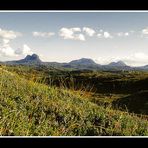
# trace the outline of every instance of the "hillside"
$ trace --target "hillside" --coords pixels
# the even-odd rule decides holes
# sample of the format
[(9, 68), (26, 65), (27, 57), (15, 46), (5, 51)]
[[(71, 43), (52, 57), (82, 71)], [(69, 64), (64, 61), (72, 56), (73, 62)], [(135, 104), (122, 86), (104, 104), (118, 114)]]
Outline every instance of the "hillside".
[(12, 71), (8, 71), (6, 67), (1, 67), (0, 70), (0, 131), (0, 135), (35, 136), (61, 136), (75, 136), (82, 135), (86, 136), (103, 135), (101, 136), (110, 135), (148, 135), (148, 123), (147, 119), (140, 118), (133, 114), (132, 115), (126, 112), (114, 110), (109, 107), (105, 108), (103, 106), (99, 106), (91, 101), (89, 98), (91, 94), (81, 90), (77, 90), (69, 89), (65, 87), (57, 87), (50, 85), (41, 84), (31, 80), (32, 79), (28, 80)]
[[(100, 102), (108, 102), (109, 100), (110, 104), (113, 100), (113, 106), (118, 104), (118, 103), (117, 99), (122, 100), (119, 107), (124, 109), (126, 104), (126, 108), (129, 112), (133, 112), (141, 114), (148, 114), (148, 108), (146, 107), (143, 108), (147, 103), (147, 97), (143, 97), (143, 95), (138, 95), (144, 92), (148, 91), (147, 85), (148, 81), (148, 72), (143, 72), (135, 71), (129, 72), (123, 71), (105, 72), (101, 71), (81, 70), (73, 71), (61, 70), (52, 68), (48, 68), (45, 66), (40, 66), (36, 67), (32, 66), (8, 66), (4, 68), (6, 69), (6, 70), (17, 74), (26, 79), (36, 82), (54, 86), (59, 87), (63, 86), (68, 88), (71, 89), (71, 88), (77, 90), (82, 89), (88, 92), (93, 92), (95, 96), (95, 97), (92, 102), (98, 102), (97, 105)], [(132, 101), (124, 101), (126, 97), (133, 98)], [(137, 108), (133, 110), (132, 108), (138, 107), (139, 105), (139, 110), (138, 108)], [(130, 102), (131, 105), (127, 105)], [(135, 97), (137, 95), (140, 97)], [(135, 99), (137, 101), (134, 101), (134, 97)], [(142, 99), (146, 101), (143, 102)]]

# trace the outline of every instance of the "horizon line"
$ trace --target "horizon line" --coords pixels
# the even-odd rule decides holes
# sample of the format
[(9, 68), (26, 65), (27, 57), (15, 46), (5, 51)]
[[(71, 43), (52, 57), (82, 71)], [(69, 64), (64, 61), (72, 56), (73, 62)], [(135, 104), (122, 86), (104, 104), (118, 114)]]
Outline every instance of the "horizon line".
[(0, 61), (1, 62), (3, 63), (4, 62), (18, 61), (24, 59), (29, 55), (32, 56), (34, 54), (37, 55), (41, 61), (42, 62), (54, 62), (62, 64), (63, 63), (69, 63), (75, 60), (85, 59), (89, 59), (96, 63), (97, 64), (101, 65), (102, 66), (108, 65), (114, 62), (115, 63), (120, 62), (118, 61), (122, 61), (125, 65), (126, 63), (126, 66), (135, 67), (140, 67), (147, 66), (148, 64), (143, 65), (135, 66), (129, 64), (128, 65), (126, 61), (125, 63), (125, 61), (120, 59), (118, 60), (112, 60), (112, 61), (108, 63), (108, 62), (105, 64), (106, 63), (102, 64), (101, 64), (97, 62), (96, 61), (95, 59), (87, 57), (82, 57), (78, 59), (73, 59), (69, 61), (65, 62), (51, 61), (45, 61), (41, 59), (40, 58), (40, 56), (38, 54), (34, 53), (32, 54), (29, 54), (27, 55), (23, 58), (16, 60), (12, 60)]

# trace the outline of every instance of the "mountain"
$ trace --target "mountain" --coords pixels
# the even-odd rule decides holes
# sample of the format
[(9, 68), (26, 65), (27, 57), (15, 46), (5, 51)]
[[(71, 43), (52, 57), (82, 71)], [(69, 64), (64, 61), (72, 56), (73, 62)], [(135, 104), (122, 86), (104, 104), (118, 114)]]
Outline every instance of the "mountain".
[(107, 65), (102, 65), (102, 69), (106, 71), (119, 71), (126, 70), (127, 71), (134, 70), (134, 68), (127, 65), (122, 61), (120, 60), (121, 61), (113, 62), (112, 62)]
[(33, 55), (28, 55), (24, 58), (26, 59), (20, 60), (20, 62), (42, 62), (37, 54), (31, 54)]
[(69, 63), (69, 64), (73, 64), (86, 65), (98, 65), (91, 59), (86, 58), (82, 58), (78, 60), (74, 60), (70, 62)]
[(137, 67), (137, 69), (142, 70), (148, 70), (148, 65), (144, 65), (146, 66)]
[(0, 64), (4, 64), (17, 65), (21, 64), (22, 65), (36, 65), (38, 66), (42, 65), (53, 68), (62, 69), (68, 68), (76, 70), (95, 70), (112, 71), (119, 71), (124, 70), (128, 71), (132, 70), (147, 71), (148, 71), (148, 65), (139, 67), (131, 67), (127, 65), (122, 61), (112, 62), (107, 65), (101, 65), (96, 63), (91, 59), (87, 58), (83, 58), (76, 60), (74, 60), (68, 63), (49, 62), (42, 62), (37, 54), (31, 54), (33, 55), (28, 55), (23, 59), (14, 61), (0, 62)]
[(119, 61), (117, 62), (112, 62), (109, 64), (107, 65), (109, 66), (118, 67), (122, 67), (127, 66), (123, 61)]
[(82, 59), (74, 60), (68, 63), (63, 65), (65, 68), (69, 68), (80, 69), (99, 69), (101, 65), (100, 65), (96, 63), (91, 59), (87, 58), (80, 58)]
[(32, 64), (38, 64), (38, 65), (42, 64), (42, 62), (37, 54), (31, 54), (33, 55), (28, 55), (23, 59), (15, 61), (8, 61), (5, 63), (10, 64), (26, 64), (24, 65), (29, 64), (27, 65)]

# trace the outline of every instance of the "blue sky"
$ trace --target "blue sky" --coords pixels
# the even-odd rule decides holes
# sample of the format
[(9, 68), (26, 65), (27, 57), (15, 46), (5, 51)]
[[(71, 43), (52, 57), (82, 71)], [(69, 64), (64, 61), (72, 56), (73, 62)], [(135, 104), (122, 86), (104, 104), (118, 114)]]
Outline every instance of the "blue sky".
[(23, 58), (28, 54), (36, 53), (40, 56), (43, 61), (47, 61), (68, 62), (75, 59), (84, 58), (91, 58), (98, 63), (102, 64), (106, 64), (113, 61), (123, 60), (126, 64), (135, 66), (139, 66), (148, 64), (148, 12), (25, 12), (0, 12), (0, 61), (13, 60), (17, 60)]

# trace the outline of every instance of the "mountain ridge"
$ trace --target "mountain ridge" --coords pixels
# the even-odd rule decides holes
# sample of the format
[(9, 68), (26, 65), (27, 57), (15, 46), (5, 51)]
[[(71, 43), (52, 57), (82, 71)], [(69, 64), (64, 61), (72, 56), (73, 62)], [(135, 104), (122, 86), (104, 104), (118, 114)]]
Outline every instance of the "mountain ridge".
[(82, 69), (99, 70), (148, 70), (148, 65), (136, 67), (126, 65), (123, 61), (120, 60), (116, 62), (112, 62), (106, 65), (102, 65), (97, 63), (93, 60), (89, 58), (83, 58), (75, 60), (73, 60), (67, 63), (51, 62), (43, 62), (37, 54), (33, 54), (31, 55), (27, 55), (24, 59), (16, 60), (12, 61), (0, 62), (0, 64), (2, 64), (17, 65), (21, 64), (22, 65), (43, 65), (55, 67), (67, 68), (76, 69)]
[(109, 66), (128, 66), (122, 61), (120, 60), (116, 62), (112, 62), (107, 65)]

